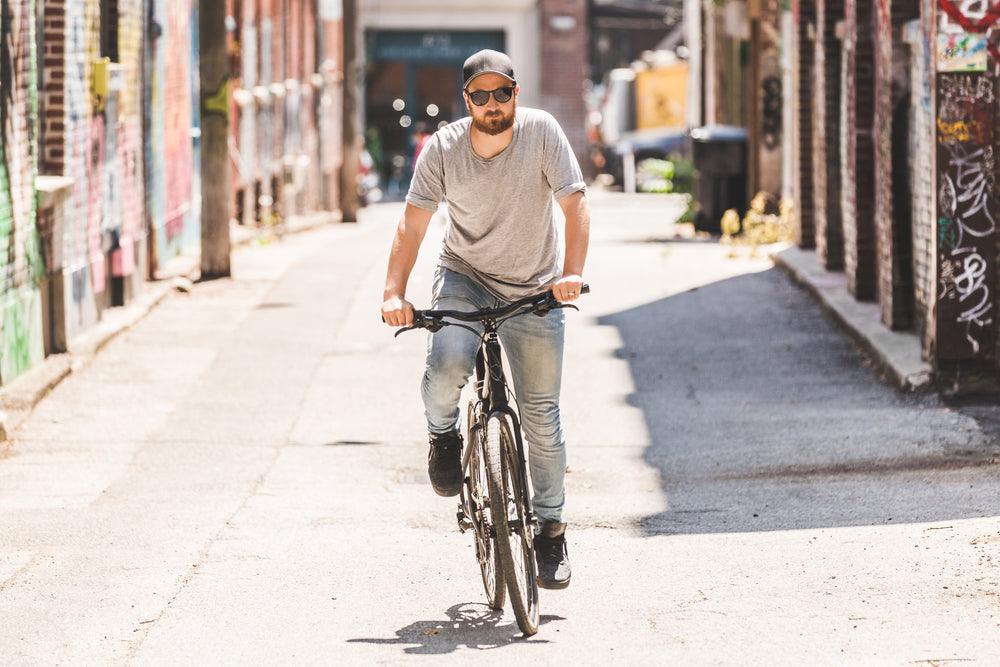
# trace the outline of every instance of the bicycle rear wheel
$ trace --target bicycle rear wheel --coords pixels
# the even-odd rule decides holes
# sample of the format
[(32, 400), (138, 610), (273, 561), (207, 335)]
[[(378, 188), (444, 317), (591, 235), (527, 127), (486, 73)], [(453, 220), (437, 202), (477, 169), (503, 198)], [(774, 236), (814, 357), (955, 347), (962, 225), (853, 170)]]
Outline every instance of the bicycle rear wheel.
[(523, 462), (517, 454), (510, 417), (497, 411), (489, 417), (486, 428), (485, 448), (493, 510), (493, 517), (503, 574), (518, 625), (526, 637), (537, 633), (539, 621), (538, 592), (532, 530), (530, 522), (529, 502)]
[(484, 440), (483, 429), (479, 424), (473, 402), (469, 402), (468, 411), (468, 434), (467, 443), (470, 448), (468, 473), (465, 479), (467, 500), (475, 538), (475, 553), (481, 572), (484, 588), (489, 606), (495, 610), (501, 610), (504, 605), (506, 592), (492, 512), (487, 469), (483, 454)]

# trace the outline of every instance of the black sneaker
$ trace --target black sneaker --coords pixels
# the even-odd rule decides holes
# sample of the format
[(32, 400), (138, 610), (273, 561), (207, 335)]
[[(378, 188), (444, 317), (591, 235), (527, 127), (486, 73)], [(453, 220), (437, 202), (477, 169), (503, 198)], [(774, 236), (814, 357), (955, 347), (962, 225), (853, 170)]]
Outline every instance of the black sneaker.
[(445, 434), (430, 434), (430, 447), (428, 457), (428, 473), (433, 489), (438, 495), (446, 497), (454, 496), (459, 494), (463, 482), (462, 465), (462, 437), (456, 430)]
[(571, 571), (565, 537), (566, 523), (546, 522), (542, 526), (541, 532), (534, 537), (534, 544), (538, 574), (538, 583), (541, 588), (550, 589), (563, 589), (569, 585), (571, 577)]

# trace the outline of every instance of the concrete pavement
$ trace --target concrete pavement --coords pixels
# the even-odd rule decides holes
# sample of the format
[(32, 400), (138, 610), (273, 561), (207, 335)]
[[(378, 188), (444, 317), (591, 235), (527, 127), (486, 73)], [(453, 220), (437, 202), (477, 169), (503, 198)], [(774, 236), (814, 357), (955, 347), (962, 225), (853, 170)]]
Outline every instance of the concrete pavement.
[(852, 340), (865, 352), (888, 383), (901, 391), (931, 390), (932, 370), (930, 364), (922, 359), (920, 340), (915, 333), (893, 331), (882, 323), (880, 306), (875, 303), (858, 302), (848, 294), (846, 275), (841, 272), (829, 272), (822, 267), (813, 251), (805, 251), (793, 246), (774, 252), (772, 256), (777, 264), (818, 301)]
[[(72, 372), (88, 363), (105, 344), (143, 318), (165, 298), (174, 291), (187, 291), (199, 275), (199, 256), (187, 252), (173, 259), (160, 269), (155, 281), (147, 282), (145, 292), (128, 305), (105, 310), (101, 320), (68, 343), (66, 352), (50, 355), (40, 364), (0, 389), (0, 442), (6, 439), (6, 434), (19, 426), (38, 402)], [(253, 245), (275, 242), (286, 234), (295, 234), (339, 221), (339, 213), (314, 213), (306, 215), (293, 216), (279, 229), (259, 229), (233, 224), (231, 228), (231, 242), (234, 249), (241, 249)]]
[[(688, 237), (672, 224), (681, 208), (675, 199), (594, 193), (594, 242), (587, 273), (594, 290), (569, 317), (564, 412), (571, 445), (567, 515), (575, 574), (570, 590), (542, 594), (542, 631), (528, 642), (519, 638), (511, 613), (493, 614), (483, 606), (468, 537), (455, 529), (453, 501), (434, 497), (426, 482), (423, 425), (416, 391), (424, 342), (419, 332), (396, 338), (376, 320), (386, 252), (398, 205), (371, 206), (358, 225), (328, 225), (234, 253), (234, 280), (197, 283), (186, 293), (171, 291), (54, 386), (13, 431), (0, 463), (0, 650), (6, 664), (385, 664), (434, 663), (723, 664), (932, 664), (950, 659), (991, 664), (1000, 622), (995, 547), (1000, 541), (995, 439), (977, 416), (921, 393), (901, 394), (887, 387), (816, 307), (768, 259), (730, 258), (718, 243)], [(434, 225), (410, 284), (415, 302), (426, 297), (439, 225)]]

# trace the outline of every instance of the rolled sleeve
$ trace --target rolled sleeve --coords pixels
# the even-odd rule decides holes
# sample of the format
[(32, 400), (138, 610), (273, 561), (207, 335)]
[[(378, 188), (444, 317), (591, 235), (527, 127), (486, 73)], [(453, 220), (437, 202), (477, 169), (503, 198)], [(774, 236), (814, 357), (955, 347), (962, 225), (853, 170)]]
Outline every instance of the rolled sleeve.
[(567, 197), (577, 192), (582, 192), (586, 195), (587, 188), (586, 183), (582, 181), (572, 183), (554, 191), (553, 194), (557, 202), (561, 201)]

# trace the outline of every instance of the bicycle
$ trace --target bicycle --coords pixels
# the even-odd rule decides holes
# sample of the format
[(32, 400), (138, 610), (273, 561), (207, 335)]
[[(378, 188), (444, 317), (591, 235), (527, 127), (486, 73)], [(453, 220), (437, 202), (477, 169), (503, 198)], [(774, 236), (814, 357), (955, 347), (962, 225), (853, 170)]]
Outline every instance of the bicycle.
[[(413, 325), (398, 330), (395, 335), (422, 327), (433, 333), (446, 326), (460, 326), (481, 338), (475, 364), (474, 396), (467, 405), (467, 445), (462, 462), (465, 477), (458, 507), (457, 520), (461, 531), (474, 530), (475, 550), (489, 607), (498, 611), (503, 609), (507, 592), (519, 627), (526, 637), (537, 633), (539, 621), (538, 589), (533, 537), (538, 522), (533, 512), (530, 485), (516, 402), (506, 380), (498, 332), (501, 325), (509, 319), (528, 314), (545, 315), (553, 309), (578, 307), (557, 300), (551, 290), (498, 307), (466, 312), (449, 310), (414, 310)], [(482, 333), (465, 323), (482, 323)], [(583, 285), (581, 294), (589, 292), (589, 286)]]

